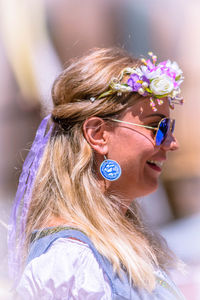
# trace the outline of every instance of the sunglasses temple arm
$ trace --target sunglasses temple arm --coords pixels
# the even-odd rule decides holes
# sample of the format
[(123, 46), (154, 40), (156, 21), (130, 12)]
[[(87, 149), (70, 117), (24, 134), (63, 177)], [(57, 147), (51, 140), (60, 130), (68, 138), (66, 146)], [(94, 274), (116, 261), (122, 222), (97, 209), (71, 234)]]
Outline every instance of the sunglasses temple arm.
[(157, 130), (160, 128), (158, 127), (153, 127), (145, 125), (132, 123), (130, 122), (120, 120), (116, 119), (109, 119), (109, 120), (120, 123), (124, 123), (129, 125), (133, 125), (146, 128), (150, 129)]

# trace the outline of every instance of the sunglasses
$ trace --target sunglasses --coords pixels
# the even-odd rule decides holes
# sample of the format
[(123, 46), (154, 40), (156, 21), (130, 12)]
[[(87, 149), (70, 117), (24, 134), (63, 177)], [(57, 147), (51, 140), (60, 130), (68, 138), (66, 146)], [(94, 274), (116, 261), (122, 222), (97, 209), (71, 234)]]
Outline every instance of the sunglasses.
[(156, 131), (155, 138), (154, 136), (156, 146), (160, 146), (165, 140), (166, 139), (169, 132), (169, 130), (172, 134), (174, 132), (175, 124), (175, 120), (173, 119), (168, 118), (164, 118), (160, 120), (157, 127), (154, 127), (128, 122), (116, 119), (108, 119), (112, 121), (126, 124), (131, 125), (142, 127)]

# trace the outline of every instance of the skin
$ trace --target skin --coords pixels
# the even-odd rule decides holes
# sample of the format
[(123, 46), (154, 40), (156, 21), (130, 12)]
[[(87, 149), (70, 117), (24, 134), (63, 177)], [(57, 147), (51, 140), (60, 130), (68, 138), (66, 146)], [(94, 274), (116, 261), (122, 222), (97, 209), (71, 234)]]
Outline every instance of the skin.
[[(134, 198), (146, 195), (156, 190), (158, 186), (158, 180), (162, 170), (162, 166), (149, 164), (148, 160), (165, 163), (168, 151), (178, 150), (178, 143), (173, 134), (169, 133), (164, 143), (160, 146), (156, 146), (154, 140), (154, 135), (153, 131), (146, 128), (113, 122), (108, 124), (100, 118), (96, 117), (92, 117), (85, 121), (83, 128), (85, 137), (95, 152), (95, 157), (97, 164), (98, 179), (104, 192), (117, 194), (123, 199), (123, 203), (128, 207)], [(170, 113), (168, 101), (164, 101), (162, 105), (157, 105), (157, 111), (154, 113), (147, 98), (143, 98), (134, 104), (126, 110), (120, 120), (140, 124), (156, 127), (160, 120), (165, 117), (170, 117)], [(104, 155), (109, 159), (117, 161), (121, 167), (122, 171), (121, 177), (117, 180), (112, 182), (105, 180), (101, 175), (99, 171), (100, 165), (104, 159)], [(126, 207), (122, 209), (126, 212)]]

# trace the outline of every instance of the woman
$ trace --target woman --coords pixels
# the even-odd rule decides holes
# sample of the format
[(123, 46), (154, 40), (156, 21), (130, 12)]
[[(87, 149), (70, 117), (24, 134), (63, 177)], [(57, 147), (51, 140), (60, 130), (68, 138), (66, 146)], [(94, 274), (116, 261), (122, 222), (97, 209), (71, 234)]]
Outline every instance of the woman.
[[(176, 265), (177, 261), (162, 239), (146, 228), (141, 220), (136, 203), (129, 207), (134, 198), (153, 192), (158, 187), (158, 181), (168, 151), (176, 150), (178, 145), (173, 133), (174, 121), (169, 118), (171, 108), (177, 103), (181, 103), (180, 92), (180, 85), (183, 79), (182, 72), (176, 63), (168, 61), (157, 64), (157, 58), (150, 52), (151, 60), (138, 60), (133, 58), (123, 50), (113, 48), (94, 50), (84, 57), (74, 60), (55, 81), (52, 91), (54, 106), (51, 116), (52, 125), (45, 137), (46, 124), (42, 124), (37, 133), (36, 139), (24, 166), (13, 212), (13, 223), (17, 228), (13, 227), (10, 234), (10, 244), (17, 237), (16, 257), (10, 263), (23, 265), (23, 271), (17, 290), (22, 299), (184, 299), (166, 274), (167, 269)], [(49, 122), (47, 117), (43, 122)]]

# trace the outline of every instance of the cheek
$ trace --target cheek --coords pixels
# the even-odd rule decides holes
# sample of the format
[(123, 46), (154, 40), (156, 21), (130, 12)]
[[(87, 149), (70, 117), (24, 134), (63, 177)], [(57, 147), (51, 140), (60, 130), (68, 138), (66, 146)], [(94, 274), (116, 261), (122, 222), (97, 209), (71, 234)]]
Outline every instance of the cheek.
[(130, 155), (141, 157), (143, 157), (143, 156), (153, 152), (155, 148), (154, 143), (153, 137), (151, 132), (136, 131), (130, 136), (125, 138), (124, 147), (125, 148), (126, 148), (128, 154), (130, 151)]
[(109, 158), (116, 160), (126, 168), (130, 168), (130, 166), (133, 168), (137, 167), (138, 169), (138, 164), (144, 164), (147, 159), (152, 155), (155, 149), (151, 131), (135, 130), (127, 128), (117, 128), (115, 134), (111, 137), (110, 141), (109, 154)]
[(146, 162), (153, 154), (155, 150), (154, 151), (154, 146), (150, 140), (142, 135), (138, 134), (137, 133), (137, 138), (127, 139), (124, 143), (120, 151), (119, 150), (121, 160), (124, 165), (125, 169), (129, 170), (131, 169), (138, 173), (139, 172), (145, 167)]

